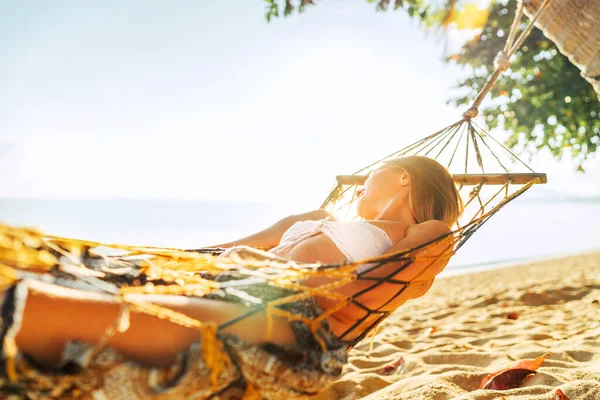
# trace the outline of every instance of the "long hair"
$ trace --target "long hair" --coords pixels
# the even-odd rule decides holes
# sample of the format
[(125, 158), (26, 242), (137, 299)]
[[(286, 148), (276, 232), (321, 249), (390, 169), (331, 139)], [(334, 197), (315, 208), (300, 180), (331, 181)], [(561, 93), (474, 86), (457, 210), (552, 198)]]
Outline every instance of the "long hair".
[(433, 159), (422, 156), (407, 156), (385, 161), (383, 166), (404, 172), (410, 176), (409, 206), (417, 223), (435, 219), (442, 221), (451, 227), (455, 224), (459, 217), (463, 207), (463, 202), (450, 173), (443, 166)]

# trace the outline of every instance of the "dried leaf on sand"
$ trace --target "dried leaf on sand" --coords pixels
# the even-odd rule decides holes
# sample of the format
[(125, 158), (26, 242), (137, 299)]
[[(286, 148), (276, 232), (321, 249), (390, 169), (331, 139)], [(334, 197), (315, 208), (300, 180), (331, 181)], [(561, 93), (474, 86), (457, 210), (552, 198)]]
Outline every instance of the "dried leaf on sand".
[(528, 375), (536, 373), (536, 371), (550, 354), (551, 353), (547, 353), (533, 360), (523, 360), (513, 367), (501, 370), (488, 375), (483, 379), (480, 385), (480, 389), (501, 390), (508, 390), (519, 386), (525, 378)]

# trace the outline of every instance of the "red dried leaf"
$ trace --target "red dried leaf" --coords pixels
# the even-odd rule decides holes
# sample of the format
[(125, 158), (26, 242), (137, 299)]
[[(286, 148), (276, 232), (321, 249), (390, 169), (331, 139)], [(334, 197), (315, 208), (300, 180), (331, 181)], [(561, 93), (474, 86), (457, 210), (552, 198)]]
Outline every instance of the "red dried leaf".
[(482, 389), (497, 390), (506, 390), (518, 387), (527, 376), (538, 372), (532, 370), (526, 369), (508, 369), (494, 376)]
[[(498, 385), (505, 384), (501, 382), (506, 382), (506, 384), (515, 384), (512, 387), (516, 387), (521, 383), (526, 376), (536, 371), (550, 354), (551, 353), (547, 353), (533, 360), (523, 360), (516, 364), (514, 367), (501, 370), (490, 374), (485, 377), (480, 384), (480, 388), (493, 389), (493, 388), (488, 387), (488, 383), (495, 379), (495, 377), (513, 370), (520, 370), (521, 373), (509, 374), (498, 381)], [(531, 371), (528, 373), (521, 376), (525, 371)], [(505, 381), (508, 379), (513, 381)], [(507, 389), (511, 388), (510, 386), (505, 389)], [(505, 390), (503, 389), (497, 389), (500, 390)]]
[(534, 371), (538, 369), (543, 363), (547, 357), (551, 355), (551, 353), (546, 353), (541, 356), (540, 356), (535, 359), (531, 360), (529, 359), (520, 361), (514, 368), (521, 368), (534, 370)]
[(399, 366), (403, 368), (405, 363), (405, 361), (403, 357), (400, 357), (400, 358), (392, 363), (385, 365), (384, 370), (386, 374), (388, 374), (392, 373), (395, 369), (399, 367)]
[(508, 313), (507, 316), (508, 319), (515, 320), (519, 318), (519, 314), (515, 312), (510, 312), (512, 313)]
[(563, 390), (557, 389), (556, 388), (555, 395), (555, 400), (569, 400), (567, 396), (561, 391)]

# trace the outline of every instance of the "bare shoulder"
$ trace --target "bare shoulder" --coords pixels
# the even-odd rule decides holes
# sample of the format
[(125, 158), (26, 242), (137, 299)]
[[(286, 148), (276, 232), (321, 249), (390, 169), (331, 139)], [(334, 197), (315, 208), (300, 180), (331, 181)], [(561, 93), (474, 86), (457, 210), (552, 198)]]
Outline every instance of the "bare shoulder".
[(446, 224), (441, 221), (435, 220), (431, 220), (422, 223), (409, 226), (403, 238), (395, 243), (386, 253), (393, 253), (404, 250), (409, 249), (423, 245), (423, 244), (434, 240), (442, 236), (449, 234), (451, 230)]
[(410, 236), (419, 238), (421, 242), (426, 242), (437, 238), (445, 235), (451, 232), (451, 230), (444, 222), (437, 220), (431, 220), (421, 223), (413, 225), (408, 228), (406, 236), (408, 237)]

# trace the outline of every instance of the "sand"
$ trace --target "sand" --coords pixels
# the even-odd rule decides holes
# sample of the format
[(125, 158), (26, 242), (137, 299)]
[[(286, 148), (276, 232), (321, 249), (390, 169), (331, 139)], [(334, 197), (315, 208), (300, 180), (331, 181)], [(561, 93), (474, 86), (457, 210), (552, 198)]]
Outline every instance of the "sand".
[[(561, 389), (569, 400), (600, 400), (600, 252), (439, 279), (425, 296), (406, 303), (384, 322), (372, 341), (368, 339), (358, 344), (351, 352), (343, 377), (316, 398), (320, 400), (381, 399), (426, 399), (501, 400), (554, 400), (556, 388)], [(519, 388), (501, 391), (478, 389), (481, 380), (489, 373), (512, 366), (522, 359), (535, 358), (545, 353), (551, 353), (536, 374), (525, 379)], [(401, 357), (405, 364), (398, 363)]]

